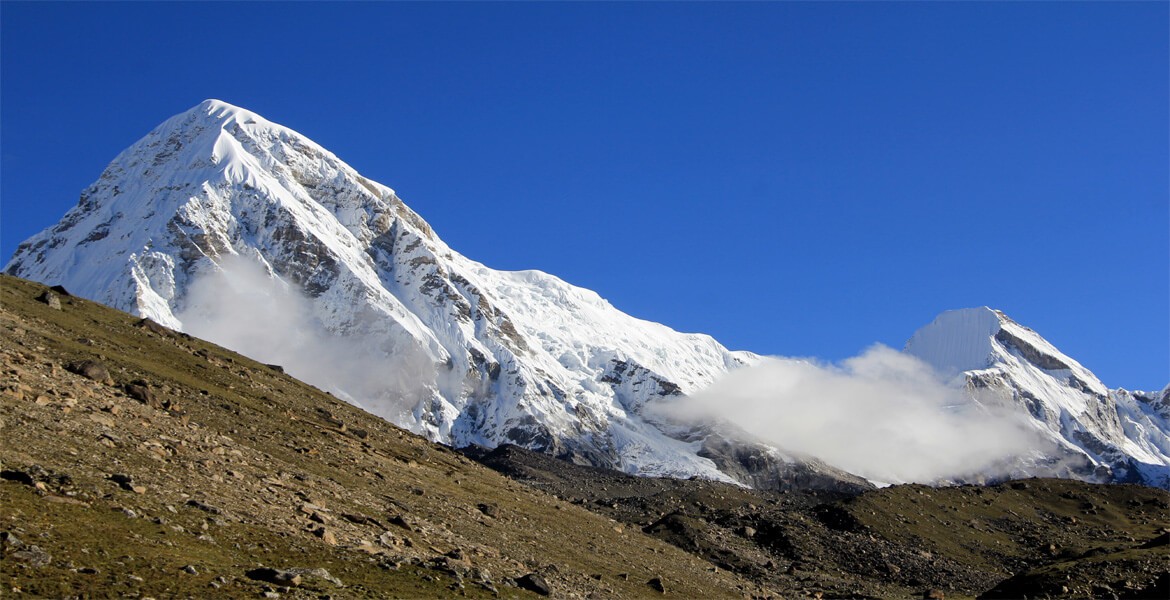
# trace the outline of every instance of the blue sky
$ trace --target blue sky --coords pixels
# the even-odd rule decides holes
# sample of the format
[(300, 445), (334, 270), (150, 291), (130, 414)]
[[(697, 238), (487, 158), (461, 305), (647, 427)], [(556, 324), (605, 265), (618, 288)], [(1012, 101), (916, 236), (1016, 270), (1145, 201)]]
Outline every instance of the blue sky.
[(730, 348), (839, 361), (878, 341), (899, 348), (915, 330), (946, 309), (990, 304), (1036, 330), (1114, 387), (1157, 389), (1170, 381), (1170, 112), (1168, 3), (480, 3), (434, 4), (388, 3), (4, 3), (0, 8), (0, 249), (6, 261), (20, 241), (57, 221), (116, 154), (166, 118), (209, 98), (220, 98), (306, 134), (371, 178), (393, 187), (453, 248), (494, 268), (543, 270), (597, 291), (621, 310), (683, 330), (710, 333)]

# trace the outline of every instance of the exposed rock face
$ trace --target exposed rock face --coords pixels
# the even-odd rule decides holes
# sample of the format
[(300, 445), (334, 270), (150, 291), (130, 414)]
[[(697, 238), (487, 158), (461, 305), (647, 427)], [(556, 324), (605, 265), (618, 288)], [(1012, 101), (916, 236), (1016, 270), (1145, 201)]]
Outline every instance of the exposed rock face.
[(825, 490), (849, 493), (857, 493), (875, 487), (871, 483), (862, 478), (833, 467), (813, 457), (805, 457), (795, 462), (766, 444), (745, 442), (746, 437), (726, 437), (720, 434), (709, 434), (703, 441), (699, 455), (710, 459), (724, 472), (732, 475), (735, 479), (758, 489), (779, 490)]

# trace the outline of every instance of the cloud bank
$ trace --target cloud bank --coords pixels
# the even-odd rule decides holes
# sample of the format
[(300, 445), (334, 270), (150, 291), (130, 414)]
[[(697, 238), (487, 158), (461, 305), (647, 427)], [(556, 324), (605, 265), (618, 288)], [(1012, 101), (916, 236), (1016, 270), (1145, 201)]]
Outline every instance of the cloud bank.
[(1039, 448), (1040, 440), (1017, 413), (976, 401), (963, 391), (947, 386), (925, 362), (879, 344), (837, 366), (803, 360), (768, 358), (758, 365), (734, 371), (701, 392), (675, 402), (658, 404), (654, 409), (664, 416), (691, 421), (726, 420), (784, 450), (814, 456), (838, 467), (879, 483), (936, 482), (1003, 473), (1013, 458), (1024, 456)]

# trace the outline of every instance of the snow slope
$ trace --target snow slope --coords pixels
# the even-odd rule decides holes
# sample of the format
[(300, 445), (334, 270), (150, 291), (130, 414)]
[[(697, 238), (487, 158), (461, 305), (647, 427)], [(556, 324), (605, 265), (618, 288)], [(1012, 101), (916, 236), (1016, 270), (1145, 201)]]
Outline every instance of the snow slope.
[[(370, 379), (399, 380), (399, 386), (368, 386), (356, 394), (325, 374), (314, 381), (405, 427), (451, 445), (512, 443), (583, 462), (640, 474), (732, 480), (712, 459), (700, 456), (704, 439), (669, 435), (641, 416), (641, 407), (701, 388), (730, 369), (756, 361), (753, 353), (728, 351), (709, 336), (683, 333), (621, 313), (597, 294), (538, 271), (498, 272), (454, 252), (390, 188), (363, 177), (328, 151), (295, 132), (248, 111), (213, 99), (171, 118), (119, 155), (58, 224), (21, 244), (5, 271), (13, 275), (66, 286), (72, 292), (178, 329), (190, 328), (192, 319), (216, 319), (224, 309), (213, 295), (193, 293), (202, 280), (227, 272), (233, 262), (247, 262), (280, 287), (307, 295), (308, 324), (288, 328), (326, 331), (334, 338), (316, 342), (345, 353), (338, 340), (361, 339), (361, 369)], [(771, 447), (780, 465), (796, 462)]]

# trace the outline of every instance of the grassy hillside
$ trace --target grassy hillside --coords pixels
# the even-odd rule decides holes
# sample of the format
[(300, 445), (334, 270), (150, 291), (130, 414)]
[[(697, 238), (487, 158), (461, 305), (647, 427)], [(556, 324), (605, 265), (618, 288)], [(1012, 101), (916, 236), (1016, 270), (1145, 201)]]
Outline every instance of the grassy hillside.
[(986, 487), (897, 486), (854, 495), (825, 492), (763, 492), (710, 482), (639, 478), (570, 464), (512, 447), (460, 453), (417, 437), (265, 365), (155, 324), (22, 280), (0, 275), (0, 596), (7, 597), (376, 598), (391, 597), (657, 597), (962, 598), (1079, 597), (1170, 598), (1170, 493), (1140, 486), (1105, 486), (1058, 480), (1027, 480)]
[(766, 593), (759, 587), (668, 544), (498, 474), (449, 449), (428, 442), (268, 367), (223, 349), (84, 300), (59, 294), (59, 310), (39, 300), (46, 287), (3, 275), (0, 279), (0, 470), (0, 589), (6, 597), (92, 596), (357, 598), (364, 597), (524, 597), (546, 592), (558, 597), (662, 597), (724, 597)]

